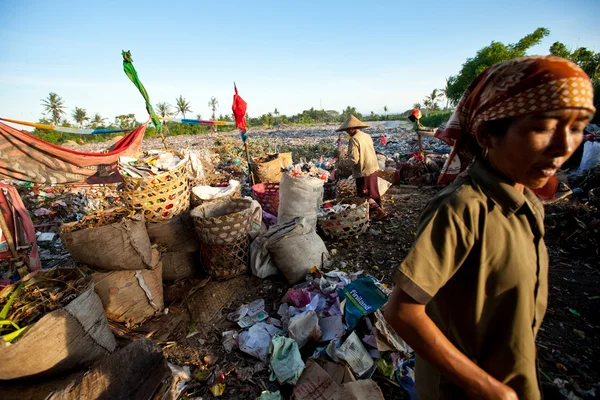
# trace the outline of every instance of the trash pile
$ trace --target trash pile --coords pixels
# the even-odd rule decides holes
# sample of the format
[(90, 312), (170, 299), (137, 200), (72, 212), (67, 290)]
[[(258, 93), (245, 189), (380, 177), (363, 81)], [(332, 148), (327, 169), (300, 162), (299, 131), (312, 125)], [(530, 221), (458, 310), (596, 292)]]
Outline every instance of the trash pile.
[(146, 178), (161, 174), (166, 171), (170, 171), (175, 169), (182, 165), (187, 159), (171, 152), (163, 151), (146, 151), (138, 153), (133, 156), (122, 156), (119, 160), (119, 167), (123, 176), (129, 176), (139, 178)]
[(35, 225), (56, 225), (61, 222), (70, 222), (79, 220), (88, 214), (96, 211), (121, 206), (120, 196), (116, 184), (106, 185), (36, 185), (29, 182), (15, 184), (27, 209), (31, 211), (33, 221)]
[(396, 179), (398, 184), (423, 185), (435, 185), (445, 161), (445, 157), (434, 155), (428, 155), (424, 156), (417, 153), (412, 155), (407, 161), (399, 162), (396, 171)]
[(600, 253), (600, 164), (586, 170), (582, 173), (571, 175), (569, 181), (576, 201), (565, 201), (555, 202), (546, 206), (546, 227), (547, 241), (552, 244), (556, 243), (562, 249), (554, 256), (567, 262), (575, 257), (588, 261), (596, 260)]
[(356, 204), (344, 204), (340, 202), (334, 204), (330, 202), (326, 202), (319, 208), (318, 217), (324, 217), (332, 215), (339, 214), (348, 210), (356, 209)]
[(311, 162), (304, 162), (291, 165), (286, 171), (288, 175), (293, 177), (312, 178), (317, 178), (321, 180), (327, 180), (329, 177), (329, 173), (325, 170), (317, 166)]
[[(280, 385), (294, 385), (293, 393), (296, 399), (325, 399), (342, 398), (347, 391), (353, 392), (356, 399), (384, 398), (378, 386), (371, 378), (376, 374), (382, 379), (393, 379), (410, 393), (414, 393), (414, 374), (411, 367), (412, 349), (399, 338), (385, 320), (381, 308), (385, 303), (390, 290), (371, 277), (363, 277), (363, 272), (349, 273), (336, 270), (325, 273), (315, 268), (306, 277), (306, 281), (292, 287), (284, 294), (275, 316), (265, 312), (265, 303), (262, 298), (252, 302), (227, 315), (227, 319), (238, 324), (240, 329), (222, 332), (222, 342), (226, 352), (241, 351), (269, 364), (272, 382), (276, 380)], [(353, 388), (364, 388), (357, 392)]]

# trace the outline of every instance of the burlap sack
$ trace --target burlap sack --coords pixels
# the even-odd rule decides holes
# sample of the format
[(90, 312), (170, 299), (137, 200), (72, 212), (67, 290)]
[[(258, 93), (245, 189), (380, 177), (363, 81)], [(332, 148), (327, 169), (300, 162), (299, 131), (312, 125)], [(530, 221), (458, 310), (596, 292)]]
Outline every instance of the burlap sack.
[(162, 278), (162, 264), (158, 250), (152, 249), (154, 265), (153, 269), (112, 271), (104, 273), (94, 273), (92, 276), (96, 285), (95, 289), (102, 302), (107, 317), (111, 320), (124, 323), (128, 326), (140, 324), (164, 309)]
[(167, 221), (161, 222), (151, 222), (147, 223), (147, 229), (148, 235), (152, 244), (157, 244), (166, 247), (168, 252), (197, 252), (200, 248), (199, 242), (195, 232), (192, 220), (188, 211), (187, 211)]
[(162, 273), (163, 280), (175, 280), (192, 277), (200, 271), (200, 256), (198, 252), (193, 252), (179, 251), (177, 252), (168, 252), (162, 253), (161, 260), (163, 266)]
[(254, 175), (255, 183), (279, 183), (282, 177), (282, 168), (286, 168), (293, 163), (292, 158), (292, 153), (278, 153), (269, 155), (255, 159), (252, 165)]
[(90, 370), (81, 371), (48, 380), (22, 381), (0, 382), (0, 391), (3, 400), (84, 400), (109, 399), (146, 400), (152, 398), (163, 398), (163, 396), (155, 397), (158, 388), (162, 386), (165, 392), (171, 387), (162, 383), (172, 374), (160, 347), (150, 340), (145, 338), (134, 342), (95, 363)]
[[(76, 261), (94, 268), (106, 270), (133, 270), (149, 268), (152, 260), (151, 247), (143, 216), (139, 214), (130, 219), (96, 228), (81, 229), (71, 232), (62, 232), (61, 237), (67, 249)], [(74, 222), (64, 225), (68, 227), (80, 223)]]
[(109, 327), (100, 298), (95, 294), (93, 285), (63, 308), (49, 313), (42, 317), (21, 339), (9, 346), (2, 346), (2, 362), (0, 362), (0, 380), (7, 380), (35, 376), (53, 376), (85, 367), (114, 351), (116, 347), (116, 341)]

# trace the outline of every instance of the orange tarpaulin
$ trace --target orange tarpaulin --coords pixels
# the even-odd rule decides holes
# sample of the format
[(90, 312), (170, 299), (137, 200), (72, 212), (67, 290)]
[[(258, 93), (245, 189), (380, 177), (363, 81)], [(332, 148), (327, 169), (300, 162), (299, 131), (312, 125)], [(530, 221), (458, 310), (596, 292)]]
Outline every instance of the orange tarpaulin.
[(141, 126), (120, 140), (113, 146), (113, 150), (107, 153), (88, 153), (71, 150), (44, 141), (25, 132), (13, 128), (0, 122), (0, 178), (14, 179), (38, 183), (69, 183), (84, 182), (92, 184), (97, 183), (114, 183), (122, 180), (117, 170), (117, 164), (120, 156), (130, 155), (138, 151), (142, 142), (146, 126)]

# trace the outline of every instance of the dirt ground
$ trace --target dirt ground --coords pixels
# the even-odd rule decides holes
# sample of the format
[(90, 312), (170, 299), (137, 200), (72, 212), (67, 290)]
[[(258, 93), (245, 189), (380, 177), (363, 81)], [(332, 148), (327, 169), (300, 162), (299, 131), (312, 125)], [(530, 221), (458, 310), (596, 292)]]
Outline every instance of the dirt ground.
[[(560, 204), (547, 206), (547, 243), (551, 257), (549, 280), (550, 289), (548, 311), (538, 339), (540, 374), (547, 398), (563, 398), (552, 383), (556, 379), (567, 380), (569, 391), (578, 386), (583, 391), (592, 389), (600, 382), (599, 365), (600, 354), (598, 314), (596, 310), (600, 299), (599, 273), (592, 249), (584, 253), (573, 240), (561, 241), (557, 229), (564, 233), (564, 228), (554, 226), (559, 222), (564, 223), (564, 214), (570, 214), (577, 205), (569, 200), (563, 200)], [(241, 279), (239, 286), (225, 307), (207, 324), (195, 323), (199, 333), (185, 339), (191, 327), (187, 314), (179, 327), (180, 333), (175, 332), (164, 345), (165, 353), (171, 362), (180, 365), (191, 365), (193, 374), (209, 375), (209, 371), (223, 371), (227, 383), (222, 399), (254, 399), (264, 390), (280, 390), (286, 399), (291, 393), (291, 387), (279, 387), (270, 381), (267, 365), (238, 350), (226, 353), (222, 345), (222, 332), (237, 327), (226, 319), (227, 313), (258, 298), (265, 298), (267, 312), (274, 316), (281, 298), (289, 286), (280, 278), (261, 279), (249, 276)], [(367, 232), (355, 240), (325, 241), (336, 262), (335, 266), (348, 271), (361, 270), (391, 284), (398, 265), (408, 252), (416, 233), (417, 221), (428, 200), (434, 196), (438, 189), (401, 186), (394, 186), (384, 198), (384, 205), (393, 216), (388, 221), (373, 223)], [(375, 379), (383, 390), (386, 399), (403, 399), (408, 397), (395, 383), (375, 375)], [(189, 398), (208, 394), (209, 385), (196, 381), (185, 390)], [(185, 307), (193, 317), (202, 304), (195, 303), (192, 294)], [(303, 357), (311, 356), (314, 346), (302, 350)]]

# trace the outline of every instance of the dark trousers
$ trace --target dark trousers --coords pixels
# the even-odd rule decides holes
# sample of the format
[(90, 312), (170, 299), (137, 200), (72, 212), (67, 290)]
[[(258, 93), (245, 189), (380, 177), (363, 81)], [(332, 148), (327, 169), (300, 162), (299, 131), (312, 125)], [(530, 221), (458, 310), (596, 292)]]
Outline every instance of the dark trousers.
[(377, 207), (370, 207), (373, 208), (381, 207), (381, 198), (379, 193), (378, 182), (378, 173), (374, 172), (373, 174), (360, 178), (356, 178), (356, 183), (357, 193), (359, 197), (364, 197), (372, 200), (376, 203)]

